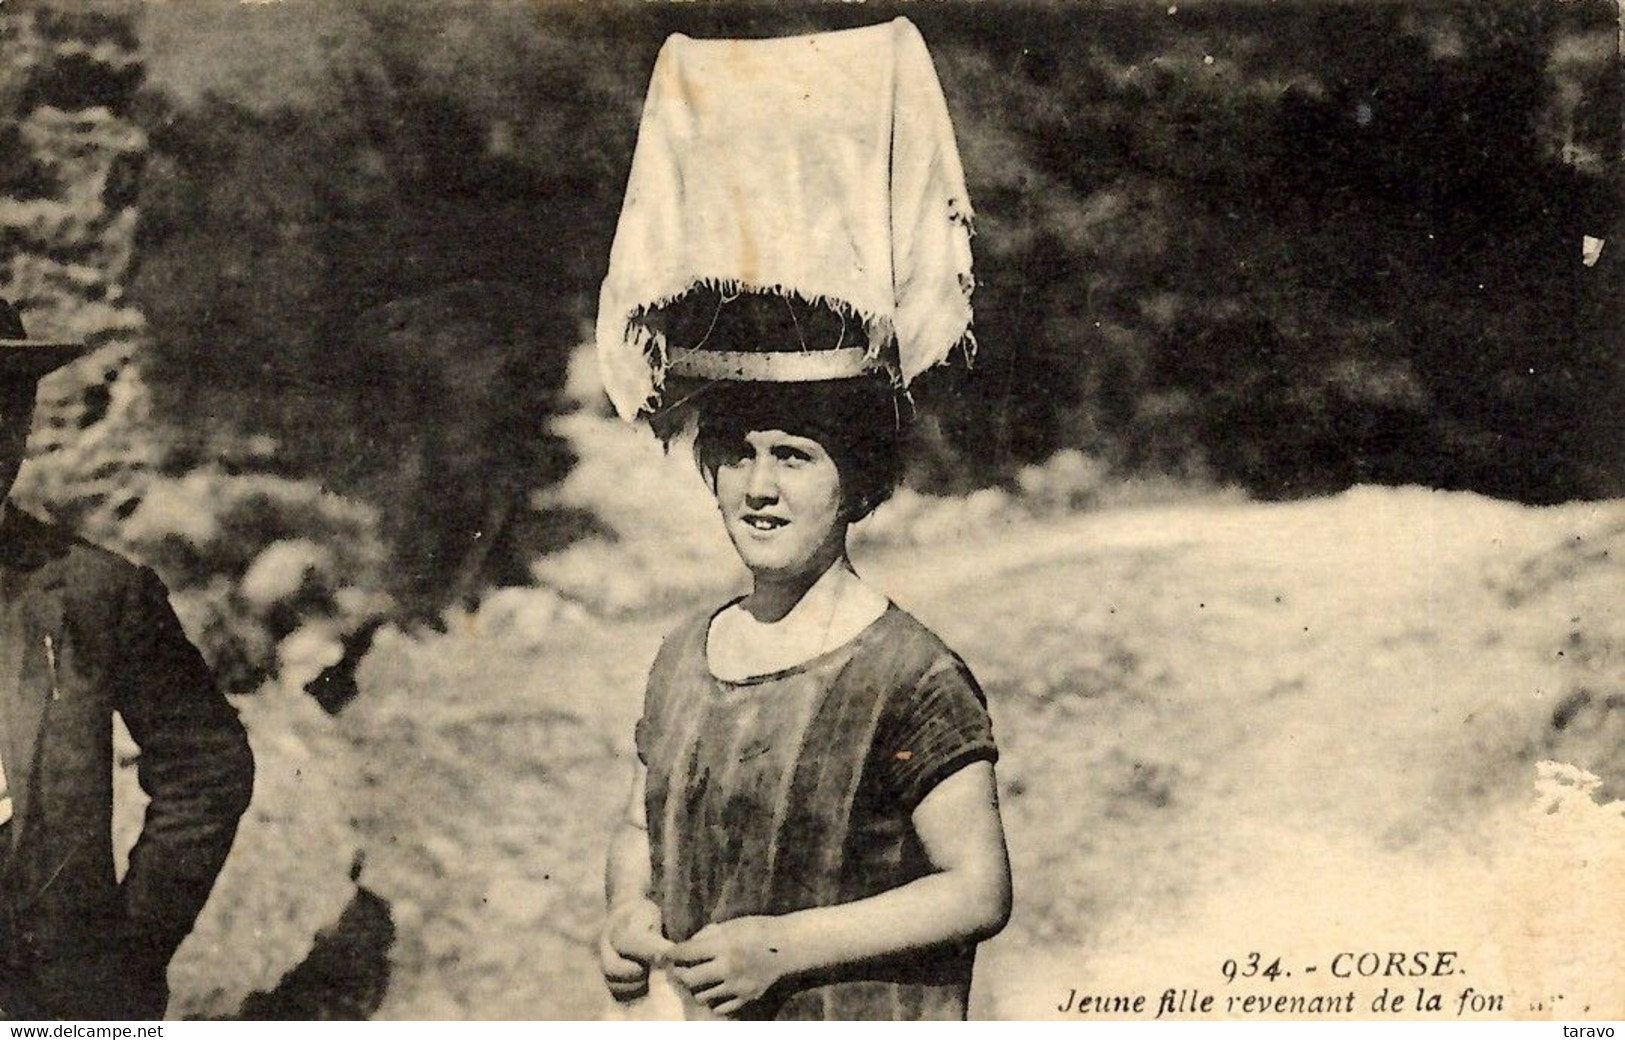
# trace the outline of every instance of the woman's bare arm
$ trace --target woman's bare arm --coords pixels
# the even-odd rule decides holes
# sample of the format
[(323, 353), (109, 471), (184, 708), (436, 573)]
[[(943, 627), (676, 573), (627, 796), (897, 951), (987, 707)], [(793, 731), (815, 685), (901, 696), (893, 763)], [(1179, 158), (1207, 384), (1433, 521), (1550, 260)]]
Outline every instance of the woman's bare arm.
[(646, 768), (638, 761), (634, 766), (628, 801), (620, 822), (612, 835), (607, 858), (605, 879), (607, 903), (611, 909), (631, 899), (651, 896), (652, 871), (645, 813)]
[(976, 942), (998, 933), (1008, 920), (1011, 906), (1010, 871), (991, 762), (974, 762), (940, 782), (917, 807), (911, 819), (935, 872), (890, 891), (847, 904), (809, 909), (780, 916), (746, 917), (708, 926), (671, 952), (680, 979), (717, 1012), (731, 1015), (783, 977), (951, 942)]
[(647, 992), (650, 964), (671, 951), (672, 945), (663, 935), (659, 908), (652, 898), (652, 868), (644, 805), (646, 770), (640, 762), (635, 767), (628, 804), (622, 820), (612, 836), (606, 861), (606, 920), (599, 944), (601, 968), (610, 992), (617, 1000), (633, 1000)]

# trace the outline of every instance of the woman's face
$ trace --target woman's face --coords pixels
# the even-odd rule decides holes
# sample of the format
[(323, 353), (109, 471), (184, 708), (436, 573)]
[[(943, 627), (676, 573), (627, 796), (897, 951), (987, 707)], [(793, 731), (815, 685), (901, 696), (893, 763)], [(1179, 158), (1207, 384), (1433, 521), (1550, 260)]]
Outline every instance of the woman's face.
[(713, 489), (727, 532), (743, 562), (757, 576), (796, 576), (829, 566), (844, 548), (846, 529), (838, 468), (826, 450), (815, 440), (777, 430), (752, 431), (717, 463)]

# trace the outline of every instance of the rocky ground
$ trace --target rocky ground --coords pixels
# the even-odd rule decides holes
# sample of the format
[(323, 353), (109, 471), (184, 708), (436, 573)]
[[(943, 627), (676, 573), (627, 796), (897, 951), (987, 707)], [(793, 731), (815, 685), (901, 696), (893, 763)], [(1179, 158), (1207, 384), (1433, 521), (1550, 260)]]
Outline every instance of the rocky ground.
[[(1625, 963), (1618, 896), (1625, 882), (1620, 856), (1577, 854), (1572, 832), (1532, 831), (1526, 816), (1542, 759), (1566, 761), (1607, 781), (1589, 796), (1570, 780), (1548, 778), (1547, 797), (1592, 812), (1590, 838), (1619, 849), (1621, 786), (1625, 779), (1625, 669), (1619, 658), (1625, 505), (1531, 509), (1460, 494), (1364, 489), (1329, 499), (1281, 506), (1202, 502), (1040, 520), (982, 516), (940, 528), (932, 544), (867, 548), (859, 566), (963, 653), (986, 686), (1001, 745), (1000, 783), (1019, 896), (1012, 926), (983, 949), (974, 1010), (989, 1017), (1044, 1017), (1072, 985), (1218, 985), (1219, 961), (1269, 941), (1301, 959), (1367, 944), (1449, 943), (1522, 998), (1558, 984), (1600, 1011), (1599, 972)], [(594, 1018), (605, 1007), (591, 952), (606, 834), (620, 808), (643, 673), (675, 615), (709, 600), (733, 572), (711, 572), (701, 592), (607, 617), (544, 590), (508, 590), (434, 635), (384, 631), (359, 670), (360, 695), (333, 723), (326, 769), (353, 770), (359, 784), (343, 794), (375, 920), (347, 937), (350, 963), (385, 960), (371, 970), (328, 973), (327, 1002), (296, 1004), (303, 1015), (368, 1013), (387, 1018)], [(1541, 943), (1562, 943), (1585, 954), (1544, 960)], [(330, 796), (312, 791), (301, 811), (330, 810)]]

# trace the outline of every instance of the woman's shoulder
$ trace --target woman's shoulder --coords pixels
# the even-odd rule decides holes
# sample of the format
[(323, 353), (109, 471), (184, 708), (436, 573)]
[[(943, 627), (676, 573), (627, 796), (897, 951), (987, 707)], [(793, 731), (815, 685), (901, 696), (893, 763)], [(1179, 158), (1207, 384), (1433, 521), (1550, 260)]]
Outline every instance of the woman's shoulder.
[(729, 604), (725, 604), (721, 607), (714, 607), (688, 613), (670, 630), (663, 640), (663, 647), (703, 641), (711, 623)]
[(675, 715), (679, 715), (694, 702), (706, 685), (705, 642), (707, 629), (715, 610), (684, 617), (665, 637), (650, 670), (644, 692), (644, 710), (635, 732), (639, 758), (648, 765), (652, 749)]
[(964, 660), (934, 631), (894, 601), (874, 625), (874, 638), (866, 640), (864, 650), (870, 656), (884, 659), (888, 666), (896, 672), (914, 676), (919, 682), (947, 672), (960, 675), (968, 681), (974, 682)]
[(664, 638), (656, 657), (653, 672), (657, 674), (686, 662), (704, 662), (707, 636), (712, 622), (718, 614), (734, 601), (728, 604), (691, 613), (683, 617)]
[(886, 601), (887, 605), (882, 620), (895, 634), (906, 635), (927, 642), (934, 642), (946, 648), (945, 644), (936, 633), (907, 609), (888, 597)]

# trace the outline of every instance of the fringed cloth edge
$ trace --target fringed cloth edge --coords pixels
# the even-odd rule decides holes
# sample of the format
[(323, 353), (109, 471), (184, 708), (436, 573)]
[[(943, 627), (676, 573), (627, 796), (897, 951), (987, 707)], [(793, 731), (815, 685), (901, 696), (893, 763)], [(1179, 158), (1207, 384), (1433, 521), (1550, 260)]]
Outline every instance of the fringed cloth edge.
[[(737, 296), (748, 294), (772, 295), (806, 307), (824, 307), (863, 327), (868, 344), (863, 355), (865, 371), (886, 373), (900, 391), (915, 373), (903, 371), (898, 359), (896, 333), (890, 316), (866, 313), (842, 299), (824, 294), (811, 294), (783, 285), (755, 284), (728, 278), (694, 278), (684, 286), (644, 302), (627, 311), (618, 336), (624, 355), (620, 360), (631, 363), (616, 373), (607, 352), (599, 350), (598, 357), (605, 387), (618, 412), (626, 419), (645, 418), (659, 410), (667, 376), (678, 359), (694, 353), (722, 353), (705, 351), (704, 341), (674, 349), (663, 332), (648, 324), (648, 317), (698, 291), (717, 293), (724, 304)], [(827, 376), (801, 375), (805, 368), (787, 360), (779, 367), (770, 362), (737, 366), (746, 370), (737, 375), (707, 375), (703, 378), (726, 379), (762, 378), (761, 373), (768, 372), (767, 381), (796, 381)], [(978, 347), (969, 317), (957, 336), (936, 354), (942, 360), (959, 351), (968, 367), (973, 365)], [(763, 358), (793, 358), (804, 353), (829, 353), (829, 348), (810, 348), (804, 351), (762, 352)], [(696, 361), (695, 369), (718, 373), (731, 367), (727, 360)], [(974, 235), (971, 215), (956, 208), (950, 219)], [(967, 302), (976, 284), (968, 274), (959, 283)]]

